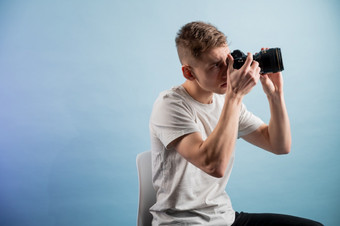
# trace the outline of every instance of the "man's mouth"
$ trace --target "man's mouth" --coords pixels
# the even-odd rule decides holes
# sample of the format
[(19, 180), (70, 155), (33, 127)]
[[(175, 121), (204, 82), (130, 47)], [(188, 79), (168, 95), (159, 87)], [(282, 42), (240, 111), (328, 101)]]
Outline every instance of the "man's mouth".
[(224, 88), (227, 86), (227, 82), (226, 82), (222, 84), (221, 87)]

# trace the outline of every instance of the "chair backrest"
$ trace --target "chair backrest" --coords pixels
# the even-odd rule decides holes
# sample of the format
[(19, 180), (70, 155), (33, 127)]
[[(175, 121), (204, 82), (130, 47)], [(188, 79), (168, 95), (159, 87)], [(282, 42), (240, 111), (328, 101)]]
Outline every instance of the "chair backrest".
[(150, 207), (156, 202), (156, 192), (153, 187), (152, 183), (151, 160), (151, 151), (147, 151), (137, 155), (136, 159), (137, 167), (139, 182), (139, 202), (138, 209), (137, 226), (151, 226), (152, 219), (152, 215), (149, 211)]

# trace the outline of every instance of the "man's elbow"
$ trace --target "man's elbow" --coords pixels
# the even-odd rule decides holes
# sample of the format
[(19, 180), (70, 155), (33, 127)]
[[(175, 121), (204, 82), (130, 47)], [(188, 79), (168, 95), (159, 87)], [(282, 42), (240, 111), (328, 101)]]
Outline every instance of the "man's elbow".
[(210, 175), (217, 178), (221, 178), (224, 177), (225, 172), (226, 171), (221, 169), (217, 169), (213, 171)]
[(224, 176), (225, 172), (226, 169), (220, 165), (218, 164), (211, 164), (208, 166), (203, 167), (203, 170), (208, 174), (211, 176), (218, 178), (222, 178)]
[(224, 177), (226, 171), (227, 165), (228, 164), (223, 164), (219, 163), (221, 164), (217, 164), (210, 168), (211, 169), (209, 173), (212, 176), (217, 178), (221, 178)]
[(278, 151), (276, 151), (277, 156), (278, 155), (285, 155), (290, 153), (290, 149), (282, 149)]
[(291, 145), (290, 144), (285, 146), (284, 146), (276, 149), (274, 153), (278, 155), (285, 155), (290, 153), (291, 149)]
[(206, 156), (208, 157), (204, 159), (202, 169), (211, 176), (218, 178), (221, 178), (225, 176), (225, 173), (229, 163), (230, 157), (229, 155), (220, 155), (218, 156)]

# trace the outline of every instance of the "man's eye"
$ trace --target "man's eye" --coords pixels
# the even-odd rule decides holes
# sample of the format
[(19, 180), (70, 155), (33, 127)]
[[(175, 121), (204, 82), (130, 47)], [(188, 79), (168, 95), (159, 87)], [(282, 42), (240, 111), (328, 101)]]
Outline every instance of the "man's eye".
[(220, 69), (221, 65), (221, 63), (219, 62), (217, 63), (216, 63), (211, 66), (211, 70), (215, 70)]

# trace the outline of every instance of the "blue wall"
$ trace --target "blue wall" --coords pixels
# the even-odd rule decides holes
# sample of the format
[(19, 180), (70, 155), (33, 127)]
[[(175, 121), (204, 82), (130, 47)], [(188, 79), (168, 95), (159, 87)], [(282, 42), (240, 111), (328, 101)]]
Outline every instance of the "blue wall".
[[(228, 36), (231, 49), (239, 48), (245, 51), (257, 52), (261, 47), (282, 47), (285, 69), (284, 73), (286, 101), (292, 124), (293, 142), (292, 153), (286, 156), (274, 156), (249, 145), (240, 139), (237, 145), (236, 164), (227, 190), (231, 196), (235, 210), (258, 212), (275, 212), (291, 214), (316, 219), (327, 225), (337, 225), (339, 221), (340, 186), (339, 145), (339, 89), (340, 75), (339, 70), (340, 4), (335, 1), (216, 1), (44, 1), (33, 0), (29, 1), (0, 1), (0, 225), (12, 226), (55, 225), (135, 225), (138, 199), (138, 186), (135, 158), (138, 153), (150, 149), (148, 122), (153, 102), (160, 91), (183, 82), (174, 44), (174, 37), (181, 25), (194, 20), (208, 21), (214, 24)], [(265, 120), (269, 119), (268, 105), (260, 84), (245, 99), (248, 108)]]

